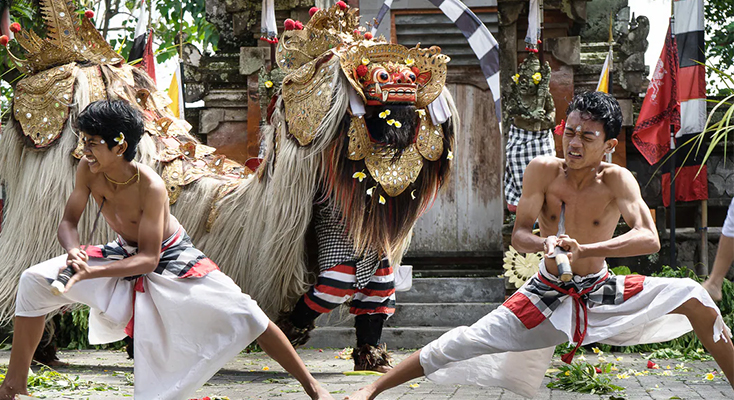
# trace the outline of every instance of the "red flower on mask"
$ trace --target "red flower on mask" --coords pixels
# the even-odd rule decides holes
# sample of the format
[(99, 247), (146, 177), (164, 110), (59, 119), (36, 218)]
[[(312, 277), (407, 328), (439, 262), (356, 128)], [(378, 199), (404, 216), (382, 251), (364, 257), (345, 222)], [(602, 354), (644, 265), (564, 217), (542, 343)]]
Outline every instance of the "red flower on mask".
[(20, 24), (17, 22), (15, 22), (11, 24), (9, 28), (10, 28), (11, 32), (16, 33), (20, 32), (21, 28)]
[(367, 67), (364, 65), (359, 65), (356, 69), (357, 74), (359, 77), (363, 77), (367, 75), (368, 71)]
[(310, 17), (314, 17), (312, 16), (319, 11), (320, 11), (320, 8), (316, 7), (312, 7), (309, 9), (309, 13)]
[(94, 15), (94, 11), (90, 10), (86, 10), (84, 13), (85, 17), (89, 19), (93, 18), (95, 14)]
[(295, 28), (298, 30), (302, 30), (304, 26), (303, 26), (302, 22), (298, 21), (295, 21)]
[(0, 36), (0, 45), (5, 46), (8, 44), (9, 40), (8, 36), (4, 35)]
[(289, 18), (284, 21), (284, 26), (285, 30), (294, 30), (296, 26), (295, 21), (292, 19)]
[(339, 1), (335, 4), (339, 6), (341, 10), (345, 10), (348, 6), (347, 5), (344, 1)]
[(374, 37), (373, 36), (371, 32), (367, 32), (364, 34), (364, 38), (368, 40), (370, 40)]

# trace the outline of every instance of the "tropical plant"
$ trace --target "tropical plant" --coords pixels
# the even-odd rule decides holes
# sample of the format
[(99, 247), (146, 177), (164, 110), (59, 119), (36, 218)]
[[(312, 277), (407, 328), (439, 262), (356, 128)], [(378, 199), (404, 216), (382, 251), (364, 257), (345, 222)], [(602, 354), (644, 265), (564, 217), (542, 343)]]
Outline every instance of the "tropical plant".
[(603, 394), (625, 390), (622, 387), (612, 384), (612, 371), (613, 365), (609, 363), (601, 363), (598, 367), (586, 362), (575, 362), (571, 364), (559, 367), (559, 371), (550, 377), (553, 379), (546, 385), (550, 388), (584, 393), (597, 394)]

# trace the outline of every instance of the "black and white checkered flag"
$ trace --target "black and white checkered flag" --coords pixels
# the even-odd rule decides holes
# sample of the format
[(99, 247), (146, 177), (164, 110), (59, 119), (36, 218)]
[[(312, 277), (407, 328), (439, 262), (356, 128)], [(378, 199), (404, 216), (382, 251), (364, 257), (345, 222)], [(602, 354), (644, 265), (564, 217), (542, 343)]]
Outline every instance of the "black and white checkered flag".
[[(479, 64), (493, 96), (497, 118), (501, 124), (502, 117), (500, 95), (500, 84), (499, 45), (488, 29), (478, 17), (460, 0), (430, 0), (432, 4), (440, 8), (443, 13), (456, 25), (467, 39), (470, 46), (479, 59)], [(379, 11), (372, 31), (374, 35), (380, 23), (392, 5), (393, 0), (386, 0)]]

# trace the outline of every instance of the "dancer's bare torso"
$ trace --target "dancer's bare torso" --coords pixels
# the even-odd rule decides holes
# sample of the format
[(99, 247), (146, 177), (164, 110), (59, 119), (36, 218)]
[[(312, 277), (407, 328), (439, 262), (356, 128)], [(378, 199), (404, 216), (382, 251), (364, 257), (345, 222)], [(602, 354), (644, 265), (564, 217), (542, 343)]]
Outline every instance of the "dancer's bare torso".
[[(640, 195), (639, 185), (629, 171), (614, 164), (600, 163), (595, 168), (575, 169), (570, 170), (566, 160), (553, 157), (539, 157), (532, 161), (525, 173), (523, 193), (518, 210), (513, 242), (519, 230), (526, 234), (531, 231), (535, 220), (539, 221), (541, 238), (557, 235), (562, 203), (565, 203), (565, 229), (569, 239), (563, 240), (563, 247), (573, 252), (571, 263), (574, 274), (582, 276), (598, 272), (603, 268), (605, 258), (611, 256), (624, 256), (646, 254), (657, 250), (657, 236), (650, 213)], [(630, 233), (612, 238), (621, 215), (632, 229)], [(527, 246), (520, 246), (519, 251), (544, 251), (542, 238)], [(554, 259), (546, 257), (545, 262), (549, 272), (557, 275), (557, 266)]]
[[(98, 206), (104, 201), (102, 213), (108, 225), (127, 242), (132, 245), (136, 245), (139, 241), (141, 221), (145, 218), (146, 208), (155, 208), (161, 210), (150, 210), (153, 214), (162, 213), (163, 225), (163, 239), (171, 236), (181, 224), (170, 213), (167, 195), (164, 200), (154, 198), (162, 196), (160, 190), (155, 190), (156, 186), (164, 185), (162, 179), (153, 170), (146, 166), (138, 164), (140, 176), (139, 182), (123, 185), (116, 185), (109, 182), (102, 173), (92, 173), (87, 167), (82, 173), (85, 183)], [(87, 163), (82, 159), (82, 164)], [(79, 166), (84, 169), (84, 164)]]

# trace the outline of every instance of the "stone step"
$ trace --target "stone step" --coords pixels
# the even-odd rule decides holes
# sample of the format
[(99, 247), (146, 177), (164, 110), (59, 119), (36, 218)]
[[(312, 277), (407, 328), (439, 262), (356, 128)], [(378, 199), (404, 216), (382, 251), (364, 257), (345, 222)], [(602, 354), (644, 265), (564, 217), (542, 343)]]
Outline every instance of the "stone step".
[[(387, 320), (386, 327), (393, 327), (450, 326), (470, 325), (498, 307), (501, 303), (397, 303), (395, 314)], [(354, 316), (346, 313), (346, 307), (321, 316), (316, 321), (316, 327), (354, 327)]]
[[(453, 327), (408, 327), (406, 328), (384, 328), (383, 331), (381, 341), (387, 344), (388, 349), (418, 349), (433, 341)], [(303, 347), (310, 348), (343, 348), (349, 346), (353, 348), (356, 344), (355, 328), (339, 327), (324, 327), (315, 329), (311, 334), (311, 340)]]
[(474, 278), (413, 278), (411, 291), (395, 293), (398, 303), (481, 303), (503, 302), (505, 298), (505, 292), (504, 279), (497, 277), (476, 277)]

